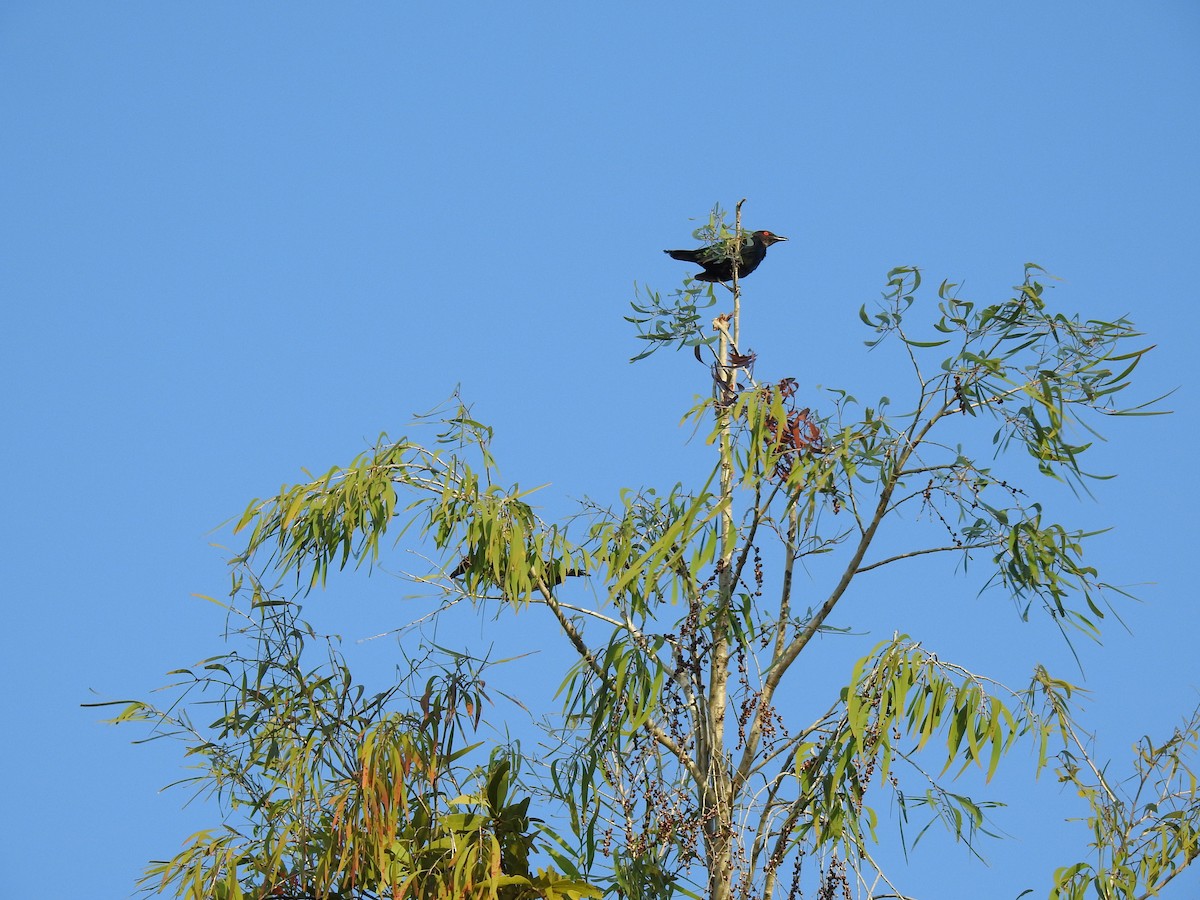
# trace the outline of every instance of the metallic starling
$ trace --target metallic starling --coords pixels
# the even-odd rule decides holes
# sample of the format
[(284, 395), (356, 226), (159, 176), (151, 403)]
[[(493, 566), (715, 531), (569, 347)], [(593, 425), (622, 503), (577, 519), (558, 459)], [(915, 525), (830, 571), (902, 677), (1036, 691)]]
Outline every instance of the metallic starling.
[[(733, 259), (726, 255), (728, 244), (715, 244), (693, 250), (663, 250), (674, 259), (695, 263), (703, 267), (703, 271), (694, 276), (694, 280), (708, 282), (727, 282), (733, 279)], [(739, 254), (738, 277), (742, 278), (754, 271), (763, 260), (770, 244), (788, 240), (767, 230), (754, 231), (743, 243)]]

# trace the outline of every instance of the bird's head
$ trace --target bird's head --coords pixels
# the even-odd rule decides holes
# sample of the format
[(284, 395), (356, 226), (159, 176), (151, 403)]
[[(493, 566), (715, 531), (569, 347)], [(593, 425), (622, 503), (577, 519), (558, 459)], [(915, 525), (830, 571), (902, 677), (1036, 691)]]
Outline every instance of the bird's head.
[(765, 230), (761, 230), (753, 233), (755, 238), (762, 243), (768, 246), (777, 242), (787, 241), (787, 238)]

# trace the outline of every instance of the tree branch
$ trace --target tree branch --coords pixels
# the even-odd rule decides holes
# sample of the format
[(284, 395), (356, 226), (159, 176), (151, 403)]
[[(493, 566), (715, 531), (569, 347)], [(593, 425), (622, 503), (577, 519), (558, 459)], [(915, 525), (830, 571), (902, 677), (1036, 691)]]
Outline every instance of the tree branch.
[[(611, 690), (615, 693), (614, 686), (607, 673), (596, 660), (594, 655), (584, 641), (580, 632), (563, 612), (560, 605), (547, 584), (539, 578), (537, 588), (545, 604), (552, 612), (569, 640), (591, 671)], [(642, 725), (656, 742), (661, 745), (684, 766), (698, 783), (702, 784), (701, 771), (687, 753), (654, 721), (648, 717)]]
[(855, 575), (861, 574), (901, 560), (928, 554), (957, 550), (965, 552), (997, 546), (998, 541), (990, 541), (983, 543), (958, 546), (954, 545), (912, 551), (900, 554), (860, 567), (855, 571)]

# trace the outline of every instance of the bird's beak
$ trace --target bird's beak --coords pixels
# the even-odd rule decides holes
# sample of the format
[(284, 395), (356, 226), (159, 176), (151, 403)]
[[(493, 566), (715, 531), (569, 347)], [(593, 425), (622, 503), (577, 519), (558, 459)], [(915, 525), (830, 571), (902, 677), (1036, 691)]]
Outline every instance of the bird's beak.
[(772, 235), (772, 243), (777, 242), (787, 241), (788, 238), (778, 235)]

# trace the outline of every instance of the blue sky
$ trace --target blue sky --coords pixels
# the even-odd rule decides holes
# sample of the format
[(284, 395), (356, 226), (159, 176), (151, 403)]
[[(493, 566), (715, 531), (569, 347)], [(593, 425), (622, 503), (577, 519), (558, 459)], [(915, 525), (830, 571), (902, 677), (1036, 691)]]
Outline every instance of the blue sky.
[[(743, 325), (765, 376), (877, 393), (888, 389), (882, 358), (865, 356), (857, 309), (877, 298), (891, 266), (914, 264), (986, 301), (1002, 298), (1030, 260), (1059, 275), (1054, 301), (1100, 318), (1129, 314), (1159, 347), (1139, 372), (1141, 399), (1173, 389), (1174, 416), (1112, 423), (1097, 467), (1122, 473), (1073, 512), (1083, 524), (1117, 526), (1098, 546), (1112, 581), (1146, 584), (1104, 646), (1083, 651), (1101, 745), (1118, 757), (1144, 732), (1164, 733), (1197, 698), (1194, 508), (1196, 247), (1200, 246), (1200, 7), (1192, 2), (821, 4), (321, 4), (8, 2), (0, 9), (0, 334), (7, 514), (3, 516), (6, 833), (1, 843), (8, 896), (92, 896), (126, 897), (144, 860), (169, 853), (212, 812), (157, 789), (181, 775), (175, 747), (130, 748), (131, 732), (102, 726), (81, 701), (146, 695), (168, 671), (219, 651), (220, 618), (192, 593), (221, 594), (226, 582), (219, 526), (257, 496), (348, 458), (461, 387), (479, 417), (495, 426), (502, 471), (514, 481), (554, 484), (549, 497), (612, 496), (620, 485), (674, 484), (702, 453), (676, 424), (707, 377), (687, 356), (660, 355), (636, 367), (626, 314), (635, 281), (669, 291), (686, 270), (659, 250), (690, 244), (691, 218), (746, 196), (745, 224), (789, 236), (755, 275)], [(879, 640), (899, 626), (1001, 667), (1063, 650), (1038, 629), (948, 579), (939, 598), (869, 591), (844, 620)], [(912, 868), (914, 894), (954, 897), (945, 878), (970, 878), (973, 897), (1007, 899), (1083, 853), (1084, 830), (992, 844), (988, 871), (934, 858)], [(345, 592), (320, 610), (351, 642), (408, 619), (404, 611)], [(1059, 795), (1045, 778), (1004, 824), (1014, 834), (1037, 833)], [(1174, 884), (1167, 900), (1200, 893), (1200, 874)]]

